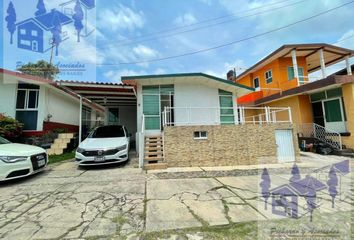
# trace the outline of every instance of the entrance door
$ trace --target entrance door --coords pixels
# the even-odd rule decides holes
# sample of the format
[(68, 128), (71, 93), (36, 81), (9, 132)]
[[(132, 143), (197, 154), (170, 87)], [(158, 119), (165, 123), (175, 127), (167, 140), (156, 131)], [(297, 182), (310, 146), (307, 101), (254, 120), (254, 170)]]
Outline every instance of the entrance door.
[(108, 111), (108, 125), (115, 125), (119, 124), (119, 108), (109, 108)]
[(322, 102), (320, 101), (321, 102), (316, 102), (312, 103), (313, 115), (314, 119), (314, 123), (315, 123), (323, 127), (325, 127), (324, 115), (323, 111)]
[[(161, 109), (161, 114), (164, 114), (165, 107), (169, 107), (170, 109), (167, 113), (166, 115), (168, 124), (170, 126), (174, 124), (174, 111), (173, 107), (172, 109), (170, 108), (174, 106), (173, 97), (173, 95), (171, 94), (166, 94), (162, 95), (161, 93), (161, 99), (160, 103)], [(162, 124), (163, 117), (161, 117), (161, 127), (163, 130), (163, 122)]]
[(323, 101), (323, 105), (325, 116), (325, 127), (331, 130), (338, 132), (346, 132), (346, 127), (344, 117), (343, 109), (342, 105), (341, 98), (336, 98), (338, 99), (327, 100)]
[(277, 147), (277, 154), (278, 162), (281, 163), (290, 162), (294, 162), (295, 160), (295, 154), (293, 141), (293, 137), (292, 130), (275, 130), (275, 136)]

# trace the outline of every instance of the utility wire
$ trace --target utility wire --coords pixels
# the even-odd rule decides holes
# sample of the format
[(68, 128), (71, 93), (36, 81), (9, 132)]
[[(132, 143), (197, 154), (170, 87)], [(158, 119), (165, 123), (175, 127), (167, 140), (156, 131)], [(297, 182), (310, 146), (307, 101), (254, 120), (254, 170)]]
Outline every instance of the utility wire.
[(192, 32), (202, 30), (208, 28), (213, 27), (227, 23), (233, 22), (239, 20), (246, 18), (255, 16), (270, 12), (295, 5), (309, 0), (302, 0), (294, 3), (267, 10), (244, 16), (243, 16), (229, 20), (227, 20), (211, 24), (206, 25), (201, 27), (198, 27), (186, 30), (173, 33), (167, 34), (157, 37), (152, 37), (145, 39), (142, 40), (125, 43), (119, 44), (114, 46), (123, 46), (135, 44), (154, 40), (158, 39), (165, 38), (190, 32)]
[[(101, 47), (101, 49), (108, 49), (123, 46), (131, 45), (135, 44), (154, 40), (158, 39), (171, 37), (177, 35), (183, 34), (185, 33), (197, 31), (208, 28), (232, 22), (246, 18), (255, 16), (275, 11), (284, 8), (292, 6), (293, 6), (309, 0), (302, 0), (293, 3), (274, 8), (259, 12), (254, 13), (249, 15), (242, 16), (240, 17), (227, 20), (210, 24), (204, 26), (196, 27), (191, 29), (183, 30), (185, 31), (174, 32), (156, 37), (152, 36), (148, 38), (144, 37), (141, 37), (146, 39), (144, 39), (136, 41), (132, 41), (118, 44), (111, 44)], [(84, 51), (88, 48), (78, 48), (74, 50), (71, 52), (78, 53)], [(95, 44), (97, 45), (95, 46), (101, 46), (99, 45)], [(265, 7), (267, 6), (263, 6), (263, 8)], [(256, 8), (259, 9), (260, 7)]]
[[(196, 54), (213, 50), (236, 44), (242, 42), (246, 41), (275, 32), (285, 29), (300, 23), (305, 22), (312, 19), (326, 14), (348, 5), (354, 3), (354, 1), (350, 1), (350, 2), (345, 3), (338, 6), (319, 13), (311, 16), (291, 23), (268, 31), (238, 40), (223, 44), (212, 47), (199, 50), (182, 54), (159, 58), (144, 60), (132, 62), (121, 62), (119, 63), (123, 65), (138, 64), (151, 62), (155, 62), (165, 60), (182, 57)], [(107, 65), (111, 65), (109, 64), (104, 64)]]
[(280, 1), (263, 5), (258, 7), (248, 9), (248, 10), (236, 12), (236, 13), (226, 15), (213, 18), (207, 19), (193, 23), (185, 25), (167, 29), (162, 30), (151, 33), (148, 33), (144, 35), (136, 37), (125, 39), (125, 41), (129, 41), (137, 39), (144, 38), (150, 36), (157, 35), (162, 33), (169, 32), (185, 28), (210, 22), (238, 15), (239, 14), (244, 13), (251, 12), (255, 10), (260, 9), (271, 6), (286, 2), (293, 1), (291, 0), (282, 0), (284, 1)]

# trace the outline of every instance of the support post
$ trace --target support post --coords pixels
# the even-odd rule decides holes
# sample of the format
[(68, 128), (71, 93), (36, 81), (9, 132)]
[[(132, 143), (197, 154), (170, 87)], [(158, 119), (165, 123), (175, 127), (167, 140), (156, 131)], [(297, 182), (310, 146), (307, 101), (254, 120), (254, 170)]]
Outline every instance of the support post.
[(352, 75), (352, 72), (351, 67), (349, 61), (349, 56), (346, 56), (345, 59), (347, 71), (347, 75)]
[(325, 64), (323, 51), (322, 47), (319, 51), (320, 59), (321, 70), (322, 74), (322, 78), (326, 78), (327, 77), (325, 69)]
[(234, 93), (233, 96), (233, 107), (234, 117), (234, 121), (235, 125), (239, 124), (238, 110), (237, 97)]
[(265, 113), (266, 123), (269, 124), (269, 118), (268, 111), (268, 107), (264, 107)]
[(79, 143), (81, 143), (82, 139), (82, 97), (80, 94), (79, 98), (80, 96), (80, 108), (79, 112), (80, 110), (79, 115)]
[(292, 123), (293, 123), (292, 118), (291, 107), (288, 107), (288, 108), (289, 122)]
[(298, 67), (296, 53), (296, 49), (295, 49), (291, 51), (292, 59), (294, 74), (296, 80), (298, 84), (299, 87), (300, 85), (299, 78)]

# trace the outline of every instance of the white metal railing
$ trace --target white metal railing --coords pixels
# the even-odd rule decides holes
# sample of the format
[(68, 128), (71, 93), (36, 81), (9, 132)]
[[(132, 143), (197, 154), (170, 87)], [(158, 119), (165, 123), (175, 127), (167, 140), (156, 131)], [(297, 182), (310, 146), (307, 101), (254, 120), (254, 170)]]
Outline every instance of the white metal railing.
[(315, 123), (305, 123), (299, 125), (299, 133), (301, 137), (305, 137), (318, 139), (318, 140), (327, 144), (338, 150), (342, 150), (342, 141), (340, 133), (337, 132), (319, 125)]
[(166, 107), (162, 113), (162, 120), (163, 126), (167, 126), (176, 125), (180, 126), (187, 125), (209, 125), (232, 124), (259, 124), (282, 123), (292, 123), (291, 107), (230, 107), (226, 108), (214, 107)]
[(142, 168), (144, 164), (144, 160), (145, 142), (145, 116), (143, 113), (142, 117), (141, 126), (141, 131), (139, 133), (138, 143), (139, 145), (138, 149), (139, 153), (139, 167)]

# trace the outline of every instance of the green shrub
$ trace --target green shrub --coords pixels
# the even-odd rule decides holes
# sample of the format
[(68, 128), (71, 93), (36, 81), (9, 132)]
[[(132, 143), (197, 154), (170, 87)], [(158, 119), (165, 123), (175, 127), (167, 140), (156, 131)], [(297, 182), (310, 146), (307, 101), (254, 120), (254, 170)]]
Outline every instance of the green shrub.
[(20, 137), (22, 133), (23, 124), (14, 119), (10, 117), (0, 113), (0, 136), (12, 140)]
[(56, 128), (51, 131), (58, 134), (63, 133), (68, 133), (68, 129), (64, 128)]

